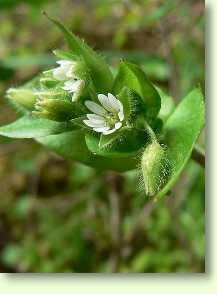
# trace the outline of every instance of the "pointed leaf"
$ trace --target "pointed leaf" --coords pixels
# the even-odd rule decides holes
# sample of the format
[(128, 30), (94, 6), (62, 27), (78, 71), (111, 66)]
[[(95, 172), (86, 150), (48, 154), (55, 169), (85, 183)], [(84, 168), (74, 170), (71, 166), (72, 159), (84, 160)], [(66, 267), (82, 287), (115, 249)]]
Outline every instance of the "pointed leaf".
[(181, 102), (166, 122), (164, 129), (165, 143), (168, 147), (167, 151), (169, 160), (171, 164), (172, 169), (172, 173), (168, 182), (164, 187), (156, 196), (160, 198), (164, 196), (173, 186), (177, 180), (184, 168), (191, 155), (192, 150), (197, 139), (204, 124), (204, 117), (205, 113), (204, 105), (203, 96), (200, 89), (196, 88), (191, 92)]
[(13, 138), (31, 138), (45, 136), (53, 134), (57, 134), (79, 128), (78, 127), (73, 125), (71, 122), (61, 122), (61, 123), (46, 119), (42, 119), (34, 118), (30, 116), (25, 116), (8, 125), (0, 127), (0, 135)]
[(165, 122), (175, 109), (175, 105), (174, 101), (172, 97), (168, 95), (158, 87), (155, 87), (159, 94), (161, 98), (161, 108), (159, 112), (158, 117), (160, 119), (164, 122)]
[(82, 56), (88, 68), (97, 92), (101, 93), (108, 92), (111, 88), (113, 80), (113, 78), (110, 70), (109, 67), (104, 60), (91, 49), (85, 42), (81, 40), (67, 29), (58, 21), (53, 19), (48, 16), (47, 16), (62, 32), (63, 33), (66, 40), (70, 49), (72, 50), (73, 54), (75, 54), (79, 56)]
[(53, 53), (59, 58), (64, 60), (64, 59), (68, 60), (67, 59), (71, 60), (75, 61), (74, 60), (78, 59), (78, 56), (74, 54), (73, 54), (70, 52), (65, 51), (57, 49), (58, 50), (54, 50)]
[(36, 140), (63, 157), (75, 160), (100, 170), (107, 170), (107, 169), (116, 171), (121, 172), (137, 168), (137, 161), (135, 157), (129, 158), (119, 158), (119, 160), (112, 160), (108, 158), (94, 154), (88, 150), (85, 141), (83, 132), (75, 130), (77, 131), (68, 132), (56, 135), (52, 135), (44, 137), (37, 138)]

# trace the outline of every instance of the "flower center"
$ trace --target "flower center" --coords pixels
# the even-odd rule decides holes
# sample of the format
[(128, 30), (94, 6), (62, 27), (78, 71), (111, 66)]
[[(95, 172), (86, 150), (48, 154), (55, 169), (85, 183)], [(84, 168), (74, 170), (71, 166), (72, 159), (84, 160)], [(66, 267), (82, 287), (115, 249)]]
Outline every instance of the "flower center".
[(105, 119), (107, 126), (109, 126), (111, 128), (115, 126), (115, 122), (116, 124), (119, 120), (118, 115), (115, 113), (108, 113), (105, 118)]

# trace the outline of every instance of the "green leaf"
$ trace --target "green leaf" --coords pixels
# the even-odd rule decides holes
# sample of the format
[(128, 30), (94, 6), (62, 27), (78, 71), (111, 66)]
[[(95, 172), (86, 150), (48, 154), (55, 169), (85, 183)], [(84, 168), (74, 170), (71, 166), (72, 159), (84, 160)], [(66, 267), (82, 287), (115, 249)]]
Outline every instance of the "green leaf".
[(112, 134), (108, 135), (101, 135), (101, 136), (90, 133), (86, 134), (85, 138), (88, 149), (95, 154), (101, 155), (107, 157), (116, 158), (127, 157), (135, 155), (140, 149), (146, 145), (150, 138), (148, 133), (146, 130), (132, 129), (124, 127), (118, 131)]
[(124, 158), (120, 158), (117, 160), (112, 160), (108, 158), (94, 154), (88, 150), (85, 140), (84, 133), (78, 129), (74, 131), (60, 134), (37, 138), (35, 139), (39, 142), (63, 157), (75, 160), (100, 170), (114, 170), (119, 172), (123, 172), (129, 170), (137, 168), (137, 161), (135, 157)]
[(163, 197), (173, 186), (177, 180), (183, 170), (191, 155), (192, 150), (197, 139), (204, 124), (204, 120), (205, 112), (204, 105), (203, 96), (200, 89), (196, 88), (191, 92), (181, 102), (176, 109), (168, 119), (164, 127), (165, 144), (166, 144), (168, 148), (167, 150), (168, 158), (171, 164), (172, 172), (169, 180), (163, 188), (157, 195), (158, 199), (159, 198)]
[(70, 52), (65, 51), (61, 50), (57, 49), (59, 50), (54, 50), (53, 52), (58, 58), (63, 59), (75, 60), (79, 57), (77, 55), (73, 54)]
[(175, 109), (175, 105), (174, 101), (172, 97), (168, 95), (158, 87), (155, 87), (159, 94), (161, 98), (161, 108), (159, 112), (158, 117), (160, 119), (164, 122), (165, 122)]
[(53, 134), (57, 134), (79, 128), (70, 122), (66, 123), (67, 122), (57, 122), (46, 119), (42, 119), (34, 118), (30, 116), (25, 116), (8, 125), (0, 127), (0, 135), (13, 138), (32, 138), (50, 135)]
[(73, 52), (75, 54), (79, 56), (82, 56), (88, 68), (94, 85), (98, 93), (106, 93), (110, 90), (112, 85), (113, 79), (111, 72), (108, 65), (106, 63), (103, 58), (102, 58), (83, 41), (81, 40), (67, 29), (58, 21), (47, 16), (62, 32), (67, 42), (69, 47)]
[(161, 106), (161, 100), (159, 95), (157, 91), (148, 79), (142, 69), (136, 65), (131, 63), (126, 62), (122, 62), (120, 65), (119, 71), (114, 82), (113, 91), (116, 94), (120, 93), (123, 87), (127, 87), (137, 92), (142, 98), (145, 105), (145, 115), (148, 122), (155, 120), (157, 116)]

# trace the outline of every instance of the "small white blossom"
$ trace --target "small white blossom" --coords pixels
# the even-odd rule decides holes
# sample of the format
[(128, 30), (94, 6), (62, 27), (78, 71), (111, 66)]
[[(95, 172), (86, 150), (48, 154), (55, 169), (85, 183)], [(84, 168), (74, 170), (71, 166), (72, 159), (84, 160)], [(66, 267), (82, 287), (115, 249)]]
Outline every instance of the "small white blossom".
[(66, 60), (61, 60), (57, 61), (57, 64), (61, 65), (53, 70), (53, 74), (54, 78), (58, 80), (63, 81), (70, 79), (75, 78), (75, 72), (74, 74), (76, 64), (77, 63), (72, 61)]
[(73, 93), (72, 100), (72, 102), (76, 101), (85, 85), (85, 82), (83, 80), (79, 80), (74, 79), (67, 81), (64, 83), (64, 87), (62, 87), (64, 90), (70, 92), (68, 93)]
[(62, 88), (70, 93), (73, 93), (72, 100), (72, 101), (76, 101), (85, 84), (85, 82), (77, 77), (75, 72), (76, 66), (76, 62), (67, 60), (60, 60), (56, 62), (58, 63), (57, 64), (61, 65), (53, 70), (53, 75), (55, 79), (62, 81), (64, 81), (64, 85)]
[(98, 99), (101, 104), (101, 105), (98, 104), (92, 101), (86, 101), (85, 104), (88, 109), (94, 113), (90, 114), (86, 114), (88, 119), (83, 121), (87, 126), (91, 127), (94, 131), (102, 133), (105, 135), (111, 134), (122, 127), (122, 123), (124, 119), (123, 105), (122, 104), (116, 97), (109, 93), (108, 92), (108, 96), (101, 94), (98, 95)]

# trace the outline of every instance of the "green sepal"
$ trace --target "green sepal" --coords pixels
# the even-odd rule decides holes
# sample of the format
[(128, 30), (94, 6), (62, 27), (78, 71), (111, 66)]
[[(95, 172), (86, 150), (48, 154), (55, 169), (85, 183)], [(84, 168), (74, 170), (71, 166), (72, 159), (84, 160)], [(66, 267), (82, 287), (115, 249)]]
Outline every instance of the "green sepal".
[(131, 156), (136, 153), (149, 142), (150, 139), (148, 131), (143, 129), (132, 129), (127, 127), (123, 127), (118, 131), (109, 135), (105, 135), (101, 134), (101, 135), (91, 132), (85, 135), (86, 143), (88, 148), (92, 153), (108, 157), (126, 157)]
[(124, 120), (127, 121), (129, 122), (127, 123), (131, 123), (136, 119), (137, 119), (139, 115), (144, 115), (145, 111), (145, 105), (143, 101), (139, 95), (134, 91), (130, 89), (127, 87), (123, 87), (120, 93), (117, 95), (117, 99), (120, 100), (123, 105), (124, 113)]
[(84, 110), (83, 112), (82, 107), (79, 103), (70, 102), (66, 100), (52, 99), (48, 99), (46, 100), (38, 101), (36, 105), (36, 111), (34, 111), (34, 115), (35, 114), (39, 117), (45, 118), (57, 121), (67, 121), (80, 116), (84, 114)]
[(146, 147), (142, 155), (141, 162), (141, 167), (143, 179), (144, 187), (146, 195), (151, 196), (152, 196), (156, 195), (167, 182), (169, 177), (171, 173), (171, 165), (168, 156), (167, 152), (164, 149), (157, 141), (154, 141)]
[(38, 99), (37, 101), (45, 101), (51, 99), (56, 99), (64, 101), (68, 101), (71, 102), (72, 96), (70, 93), (62, 89), (61, 87), (57, 86), (58, 87), (47, 89), (45, 89), (43, 88), (37, 91)]
[[(32, 110), (34, 105), (34, 102), (37, 98), (37, 90), (40, 86), (40, 74), (28, 82), (23, 85), (22, 87), (14, 88), (14, 90), (18, 92), (13, 95), (18, 97), (10, 97), (10, 88), (7, 92), (6, 97), (9, 103), (15, 110), (18, 114), (25, 115), (29, 114), (31, 110)], [(25, 93), (24, 98), (21, 92), (24, 91)]]
[(29, 89), (20, 87), (21, 88), (12, 88), (7, 91), (7, 96), (6, 96), (13, 105), (14, 102), (14, 105), (18, 105), (28, 111), (32, 111), (34, 108), (36, 100), (37, 102), (38, 96), (34, 90)]
[(50, 89), (48, 88), (53, 88), (57, 86), (60, 82), (53, 77), (53, 70), (47, 70), (49, 71), (45, 71), (41, 74), (40, 81), (41, 86)]
[(113, 92), (117, 95), (121, 91), (123, 87), (127, 87), (135, 91), (139, 94), (143, 101), (145, 105), (145, 111), (144, 116), (145, 114), (146, 119), (149, 123), (156, 119), (160, 109), (161, 105), (161, 101), (160, 96), (157, 91), (152, 84), (148, 79), (143, 70), (138, 66), (134, 64), (127, 62), (121, 62), (118, 73), (115, 79), (113, 87)]

